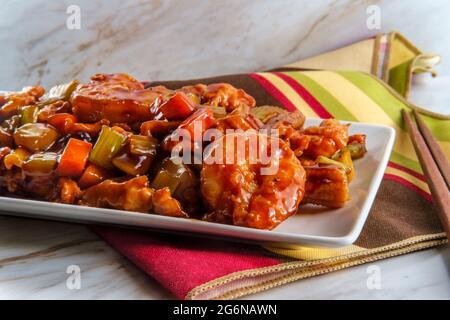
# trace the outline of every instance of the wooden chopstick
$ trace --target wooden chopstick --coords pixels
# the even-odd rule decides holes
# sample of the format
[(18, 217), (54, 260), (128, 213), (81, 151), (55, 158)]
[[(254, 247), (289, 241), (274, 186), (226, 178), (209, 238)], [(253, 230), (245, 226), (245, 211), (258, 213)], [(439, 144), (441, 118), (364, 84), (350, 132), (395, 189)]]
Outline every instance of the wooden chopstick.
[(402, 114), (404, 120), (417, 155), (422, 168), (433, 198), (433, 202), (438, 212), (441, 222), (449, 240), (450, 240), (450, 193), (446, 183), (434, 159), (432, 154), (428, 148), (426, 143), (420, 132), (407, 111), (403, 109)]
[(427, 127), (419, 113), (415, 110), (413, 110), (413, 114), (416, 120), (417, 125), (436, 163), (443, 177), (447, 184), (447, 187), (450, 188), (450, 165), (445, 155), (435, 139), (432, 134), (429, 128)]

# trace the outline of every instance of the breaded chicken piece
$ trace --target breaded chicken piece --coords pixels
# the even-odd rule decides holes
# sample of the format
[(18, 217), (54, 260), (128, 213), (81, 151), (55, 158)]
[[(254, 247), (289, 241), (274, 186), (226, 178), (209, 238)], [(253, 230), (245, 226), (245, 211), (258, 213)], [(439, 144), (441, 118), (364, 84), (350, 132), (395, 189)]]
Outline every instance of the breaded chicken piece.
[(305, 167), (306, 175), (305, 195), (302, 202), (303, 204), (310, 203), (335, 208), (343, 207), (346, 201), (350, 200), (349, 193), (349, 188), (347, 175), (344, 169), (340, 167), (330, 165), (332, 166), (317, 166)]

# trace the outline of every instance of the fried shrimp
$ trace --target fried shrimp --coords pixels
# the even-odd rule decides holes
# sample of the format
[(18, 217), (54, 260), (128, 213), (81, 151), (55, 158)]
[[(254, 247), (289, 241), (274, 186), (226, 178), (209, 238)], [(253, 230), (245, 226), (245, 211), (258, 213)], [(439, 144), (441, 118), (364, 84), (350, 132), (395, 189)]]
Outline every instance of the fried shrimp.
[[(299, 161), (286, 143), (279, 139), (252, 131), (241, 133), (228, 134), (213, 143), (206, 155), (201, 174), (201, 191), (206, 203), (213, 213), (206, 215), (205, 220), (261, 229), (273, 229), (285, 219), (296, 213), (298, 206), (304, 195), (305, 183), (305, 172)], [(216, 156), (221, 152), (224, 156), (234, 154), (234, 160), (217, 163), (220, 159)], [(257, 147), (252, 149), (251, 145), (256, 139)], [(259, 156), (255, 157), (254, 153), (264, 154), (268, 157)], [(240, 142), (246, 148), (239, 148)], [(211, 164), (213, 157), (215, 161)]]

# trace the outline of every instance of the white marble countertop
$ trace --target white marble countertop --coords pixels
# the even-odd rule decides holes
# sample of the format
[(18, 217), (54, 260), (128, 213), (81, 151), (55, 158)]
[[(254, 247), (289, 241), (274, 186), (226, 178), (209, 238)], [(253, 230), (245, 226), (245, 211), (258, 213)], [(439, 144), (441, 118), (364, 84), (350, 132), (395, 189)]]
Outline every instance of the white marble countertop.
[[(367, 5), (380, 5), (382, 16), (381, 31), (400, 30), (420, 47), (443, 55), (443, 62), (438, 69), (442, 76), (436, 79), (427, 79), (414, 84), (412, 99), (417, 103), (449, 114), (450, 95), (447, 89), (450, 85), (450, 37), (442, 31), (450, 29), (450, 3), (444, 0), (424, 1), (369, 1), (325, 0), (317, 2), (288, 0), (230, 1), (225, 5), (223, 1), (161, 1), (115, 0), (104, 2), (98, 0), (49, 2), (42, 0), (31, 0), (26, 2), (4, 1), (0, 15), (0, 41), (2, 45), (2, 63), (0, 67), (0, 88), (7, 90), (38, 82), (45, 86), (76, 77), (84, 81), (95, 72), (125, 71), (141, 79), (174, 79), (267, 69), (343, 45), (374, 34), (380, 30), (368, 30), (365, 25)], [(86, 228), (80, 225), (0, 216), (0, 299), (164, 299), (173, 297), (157, 283), (134, 266)], [(366, 285), (368, 264), (293, 283), (264, 292), (246, 297), (254, 299), (420, 299), (450, 299), (450, 247), (441, 247), (377, 262), (381, 272), (381, 289), (369, 290)], [(81, 30), (66, 29), (67, 6), (77, 4), (81, 10)], [(78, 265), (81, 269), (81, 289), (67, 290), (68, 265)]]

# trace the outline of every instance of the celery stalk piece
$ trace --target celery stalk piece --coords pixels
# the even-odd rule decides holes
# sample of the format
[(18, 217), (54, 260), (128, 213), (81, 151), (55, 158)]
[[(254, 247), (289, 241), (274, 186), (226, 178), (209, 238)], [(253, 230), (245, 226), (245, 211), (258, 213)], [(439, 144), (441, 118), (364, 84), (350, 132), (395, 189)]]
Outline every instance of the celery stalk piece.
[(142, 156), (133, 154), (124, 153), (112, 159), (114, 166), (128, 174), (134, 176), (143, 175), (147, 173), (153, 160), (152, 157), (143, 155)]
[(43, 123), (28, 123), (21, 126), (14, 131), (14, 141), (16, 145), (24, 147), (33, 152), (46, 150), (52, 146), (55, 143), (59, 136), (58, 132), (55, 128), (50, 125)]
[(169, 187), (171, 194), (177, 197), (183, 197), (183, 192), (188, 189), (194, 187), (198, 186), (198, 180), (195, 176), (193, 172), (185, 165), (181, 163), (180, 164), (174, 163), (171, 158), (166, 158), (162, 163), (162, 165), (151, 183), (151, 187), (155, 189), (160, 189), (164, 187)]
[(149, 136), (137, 135), (132, 135), (130, 138), (130, 153), (133, 154), (143, 156), (152, 156), (152, 157), (156, 156), (157, 150), (159, 145), (159, 141), (155, 138)]
[(180, 178), (180, 174), (185, 170), (183, 164), (175, 164), (170, 158), (166, 158), (162, 163), (162, 165), (151, 183), (151, 187), (158, 190), (165, 187), (169, 188), (172, 194), (176, 191), (181, 182)]
[(30, 176), (45, 176), (51, 174), (54, 170), (56, 166), (58, 157), (57, 153), (48, 152), (46, 153), (40, 153), (34, 154), (27, 160), (22, 164), (22, 169), (24, 174)]
[(48, 99), (52, 99), (63, 100), (68, 101), (70, 97), (73, 92), (77, 87), (80, 81), (74, 80), (69, 83), (57, 85), (51, 88), (48, 92), (48, 93), (43, 96), (43, 100)]
[(175, 178), (171, 174), (164, 170), (160, 170), (153, 180), (151, 184), (151, 187), (157, 190), (166, 187), (168, 187), (172, 195), (175, 192), (178, 187), (180, 183), (180, 180)]
[(26, 106), (21, 108), (20, 112), (21, 118), (21, 122), (23, 126), (23, 124), (32, 123), (36, 123), (37, 121), (39, 108), (35, 105), (29, 105), (31, 106)]
[(79, 83), (79, 81), (77, 80), (73, 80), (69, 83), (57, 85), (53, 87), (43, 96), (42, 95), (41, 101), (37, 104), (39, 108), (41, 108), (45, 106), (55, 102), (59, 100), (69, 101), (70, 97), (77, 87)]
[(348, 174), (352, 171), (352, 168), (345, 164), (329, 158), (323, 156), (319, 156), (316, 160), (317, 163), (320, 164), (335, 165), (340, 167), (344, 169), (347, 175)]
[(224, 107), (214, 106), (207, 106), (207, 108), (212, 110), (214, 117), (214, 118), (219, 119), (225, 117), (227, 114), (227, 112), (225, 108)]
[(350, 151), (352, 159), (359, 159), (363, 157), (366, 151), (365, 145), (360, 143), (354, 142), (349, 144), (348, 144), (346, 148)]
[(89, 161), (92, 163), (97, 165), (106, 169), (113, 169), (112, 159), (120, 150), (124, 145), (127, 140), (127, 136), (107, 126), (103, 126), (101, 132), (97, 141), (90, 155)]

